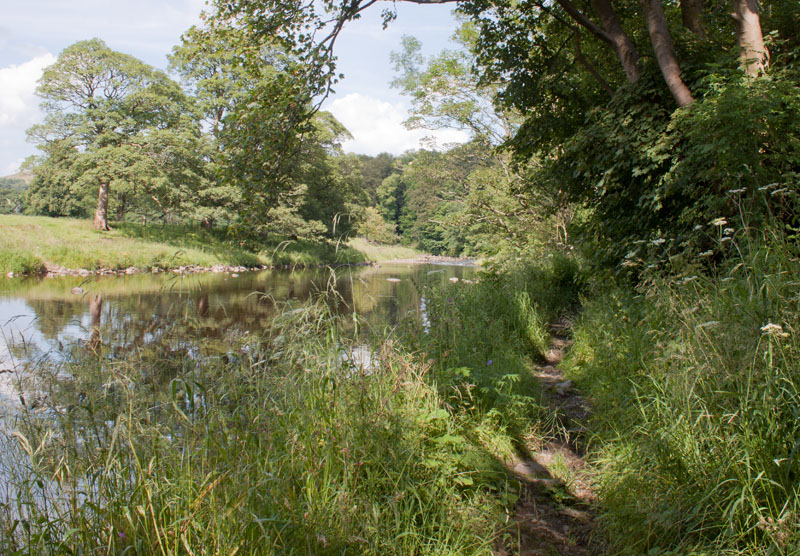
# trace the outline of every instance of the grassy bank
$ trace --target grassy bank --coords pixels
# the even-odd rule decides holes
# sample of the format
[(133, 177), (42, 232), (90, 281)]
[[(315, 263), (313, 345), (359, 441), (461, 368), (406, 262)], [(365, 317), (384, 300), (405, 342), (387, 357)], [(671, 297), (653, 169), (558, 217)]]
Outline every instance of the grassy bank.
[(637, 287), (610, 277), (583, 279), (574, 261), (561, 256), (483, 276), (478, 284), (457, 283), (425, 292), (427, 322), (408, 321), (388, 337), (374, 338), (369, 369), (352, 362), (348, 354), (361, 349), (341, 331), (354, 329), (315, 306), (281, 315), (260, 338), (239, 338), (223, 358), (205, 351), (174, 349), (187, 339), (173, 338), (121, 358), (82, 350), (64, 372), (38, 367), (37, 406), (28, 408), (12, 433), (2, 432), (2, 451), (17, 453), (17, 466), (1, 470), (9, 478), (9, 500), (0, 507), (0, 526), (8, 540), (3, 549), (46, 554), (75, 553), (101, 547), (103, 553), (373, 554), (485, 554), (518, 548), (511, 516), (521, 488), (506, 466), (552, 431), (552, 417), (530, 372), (547, 347), (547, 322), (575, 311), (579, 294), (584, 303), (573, 329), (574, 343), (563, 366), (593, 402), (588, 456), (595, 468), (598, 517), (611, 554), (786, 555), (798, 553), (800, 400), (798, 324), (800, 317), (800, 267), (793, 242), (748, 231), (720, 243), (727, 256), (715, 267), (666, 261), (658, 268), (643, 268)]
[(3, 450), (16, 451), (20, 465), (2, 471), (12, 476), (10, 501), (0, 507), (3, 551), (44, 554), (90, 552), (144, 554), (236, 553), (241, 554), (489, 554), (500, 514), (494, 492), (505, 489), (503, 478), (481, 448), (465, 440), (463, 428), (443, 411), (438, 393), (423, 379), (418, 361), (387, 348), (376, 354), (377, 368), (366, 371), (342, 358), (353, 347), (336, 334), (337, 324), (318, 307), (284, 315), (260, 338), (234, 350), (233, 360), (175, 353), (168, 349), (140, 352), (126, 361), (93, 361), (88, 353), (67, 369), (73, 379), (50, 385), (49, 413), (29, 411), (11, 436), (4, 433)]
[(45, 263), (72, 269), (121, 269), (132, 267), (147, 269), (152, 267), (172, 268), (184, 265), (212, 266), (217, 264), (237, 266), (276, 265), (314, 265), (324, 263), (346, 263), (387, 260), (401, 256), (414, 256), (417, 252), (408, 248), (372, 245), (362, 240), (353, 240), (352, 245), (290, 241), (267, 245), (249, 240), (236, 240), (220, 232), (185, 226), (142, 225), (129, 223), (118, 223), (111, 232), (96, 232), (89, 221), (73, 219), (6, 215), (0, 222), (0, 273), (34, 274), (43, 271)]
[(398, 259), (411, 259), (419, 257), (425, 253), (414, 248), (400, 245), (386, 245), (380, 244), (361, 238), (354, 238), (347, 242), (348, 247), (362, 254), (365, 260), (377, 262), (381, 262)]
[(800, 549), (800, 374), (800, 328), (800, 270), (795, 243), (753, 231), (739, 231), (720, 244), (729, 258), (711, 271), (670, 263), (661, 272), (646, 271), (636, 291), (624, 286), (602, 287), (586, 301), (568, 363), (572, 377), (592, 396), (595, 407), (591, 428), (596, 436), (594, 457), (599, 470), (601, 503), (607, 532), (623, 554), (797, 554)]
[(547, 312), (532, 310), (531, 294), (542, 283), (530, 272), (488, 279), (477, 285), (458, 283), (430, 293), (430, 332), (409, 321), (402, 335), (376, 338), (369, 369), (353, 362), (348, 354), (362, 349), (342, 334), (353, 325), (338, 321), (319, 304), (279, 316), (259, 338), (239, 337), (222, 358), (204, 348), (174, 349), (194, 342), (184, 337), (162, 337), (160, 342), (125, 354), (78, 346), (65, 367), (38, 364), (24, 387), (28, 401), (9, 429), (0, 429), (0, 474), (9, 478), (0, 509), (0, 551), (45, 554), (85, 553), (168, 554), (492, 554), (500, 544), (513, 548), (517, 537), (507, 520), (520, 488), (502, 463), (512, 458), (518, 442), (536, 433), (541, 410), (537, 388), (529, 379), (531, 345), (537, 347)]

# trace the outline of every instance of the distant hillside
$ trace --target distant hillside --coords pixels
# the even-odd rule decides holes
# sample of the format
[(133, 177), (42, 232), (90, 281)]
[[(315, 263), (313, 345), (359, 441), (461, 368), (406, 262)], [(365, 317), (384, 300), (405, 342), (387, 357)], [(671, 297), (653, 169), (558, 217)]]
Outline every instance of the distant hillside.
[(27, 170), (23, 170), (15, 174), (3, 177), (0, 177), (0, 184), (5, 184), (6, 181), (22, 181), (25, 185), (29, 185), (33, 178), (33, 173)]

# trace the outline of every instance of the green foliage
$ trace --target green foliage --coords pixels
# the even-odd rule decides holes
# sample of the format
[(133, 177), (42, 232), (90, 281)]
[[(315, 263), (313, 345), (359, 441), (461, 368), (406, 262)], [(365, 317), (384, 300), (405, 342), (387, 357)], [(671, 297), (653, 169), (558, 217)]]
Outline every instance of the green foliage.
[(44, 269), (44, 265), (41, 259), (32, 253), (28, 252), (21, 252), (11, 247), (4, 246), (0, 250), (0, 272), (5, 274), (9, 273), (20, 274), (36, 274), (41, 273)]
[(411, 116), (406, 123), (407, 127), (430, 129), (452, 128), (468, 131), (474, 139), (495, 145), (499, 144), (513, 133), (519, 122), (519, 115), (513, 111), (498, 110), (492, 103), (499, 88), (494, 84), (480, 84), (475, 71), (475, 59), (474, 50), (477, 39), (477, 29), (471, 22), (463, 21), (452, 38), (458, 48), (454, 50), (445, 50), (427, 60), (421, 55), (421, 43), (412, 37), (404, 36), (402, 42), (403, 51), (390, 55), (399, 76), (391, 84), (412, 98)]
[(1, 549), (47, 554), (76, 553), (99, 545), (130, 554), (203, 552), (277, 554), (296, 552), (322, 554), (490, 554), (504, 512), (497, 495), (513, 502), (516, 490), (484, 447), (470, 437), (468, 423), (451, 417), (414, 358), (388, 346), (374, 350), (375, 369), (366, 370), (349, 359), (353, 350), (363, 349), (340, 335), (340, 324), (319, 306), (280, 313), (259, 338), (236, 338), (223, 357), (202, 344), (192, 356), (169, 349), (169, 341), (138, 350), (125, 360), (78, 349), (68, 365), (70, 379), (57, 378), (47, 367), (31, 370), (48, 383), (48, 419), (35, 412), (24, 412), (15, 433), (0, 432), (0, 444), (9, 456), (1, 461), (14, 499), (0, 508)]
[(24, 180), (18, 178), (9, 177), (5, 178), (0, 178), (0, 214), (10, 214), (22, 212), (24, 208), (24, 201), (28, 186)]
[(393, 173), (393, 168), (396, 158), (395, 156), (389, 153), (381, 153), (375, 156), (363, 155), (357, 155), (360, 165), (359, 169), (361, 176), (361, 187), (368, 196), (368, 200), (371, 205), (377, 206), (378, 202), (378, 196), (377, 191), (384, 179)]
[[(678, 111), (658, 65), (648, 56), (649, 36), (642, 23), (641, 7), (629, 2), (614, 3), (613, 13), (640, 56), (636, 76), (625, 75), (608, 42), (566, 8), (570, 6), (591, 17), (599, 5), (581, 6), (566, 1), (552, 6), (473, 0), (460, 6), (481, 31), (473, 44), (483, 84), (502, 83), (496, 99), (502, 106), (518, 110), (526, 115), (514, 137), (506, 142), (520, 162), (541, 161), (541, 168), (528, 174), (522, 193), (531, 197), (571, 201), (584, 209), (578, 237), (592, 258), (604, 263), (617, 264), (642, 241), (665, 239), (686, 245), (695, 227), (721, 216), (730, 216), (733, 205), (726, 191), (744, 189), (747, 195), (774, 182), (795, 187), (798, 169), (796, 113), (798, 76), (792, 62), (797, 48), (796, 33), (787, 30), (796, 19), (784, 1), (759, 14), (773, 59), (769, 72), (756, 78), (745, 74), (732, 54), (737, 48), (730, 21), (707, 8), (700, 15), (709, 36), (705, 41), (679, 26), (680, 14), (673, 6), (666, 6), (666, 17), (682, 76), (696, 100)], [(793, 225), (795, 206), (789, 200), (782, 209), (781, 225)], [(751, 223), (764, 221), (766, 214), (754, 214), (762, 205), (752, 203)], [(699, 243), (691, 248), (701, 253), (708, 247)]]
[(427, 290), (425, 294), (427, 320), (417, 345), (434, 359), (430, 374), (444, 399), (454, 412), (473, 424), (477, 438), (501, 451), (499, 456), (508, 461), (515, 456), (514, 447), (529, 446), (530, 439), (548, 434), (550, 416), (542, 404), (539, 386), (533, 375), (534, 364), (542, 358), (549, 346), (548, 324), (574, 308), (581, 290), (576, 262), (560, 256), (535, 265), (519, 266), (483, 274), (478, 283), (457, 283), (444, 288)]
[[(112, 194), (111, 207), (120, 218), (134, 207), (143, 212), (154, 212), (163, 218), (181, 210), (181, 200), (189, 197), (201, 177), (199, 130), (192, 116), (191, 103), (176, 84), (165, 75), (130, 56), (113, 51), (98, 39), (77, 42), (63, 51), (54, 64), (46, 69), (37, 88), (46, 116), (44, 122), (28, 130), (29, 137), (44, 151), (43, 159), (32, 161), (34, 176), (29, 195), (29, 211), (38, 214), (78, 216), (89, 212), (90, 199), (103, 184), (109, 185)], [(105, 212), (109, 205), (100, 202)]]
[(797, 246), (777, 233), (741, 230), (733, 237), (719, 235), (715, 244), (731, 253), (715, 274), (698, 274), (681, 262), (669, 272), (650, 272), (636, 292), (609, 285), (587, 302), (575, 332), (575, 342), (568, 359), (570, 373), (591, 396), (595, 403), (592, 429), (595, 434), (600, 468), (600, 496), (607, 531), (621, 553), (791, 554), (797, 552), (798, 472), (797, 446), (800, 387), (796, 371), (798, 363), (798, 282)]
[(387, 222), (376, 208), (372, 207), (364, 207), (362, 215), (362, 219), (359, 223), (356, 232), (358, 236), (377, 243), (388, 244), (393, 244), (398, 242), (399, 238), (394, 231), (392, 226)]

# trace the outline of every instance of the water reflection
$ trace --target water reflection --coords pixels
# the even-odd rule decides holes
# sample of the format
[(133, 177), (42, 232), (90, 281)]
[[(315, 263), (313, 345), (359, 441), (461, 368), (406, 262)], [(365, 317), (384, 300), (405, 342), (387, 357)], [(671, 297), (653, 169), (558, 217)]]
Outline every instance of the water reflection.
[(145, 274), (121, 277), (99, 277), (89, 280), (73, 277), (20, 281), (7, 280), (0, 282), (0, 370), (13, 366), (15, 361), (57, 356), (80, 344), (94, 351), (105, 349), (112, 355), (121, 356), (134, 347), (166, 340), (202, 340), (206, 348), (216, 345), (224, 352), (231, 336), (262, 330), (274, 316), (277, 302), (301, 303), (314, 296), (324, 295), (333, 311), (342, 314), (358, 313), (360, 321), (372, 327), (394, 326), (409, 315), (419, 316), (422, 285), (428, 283), (446, 284), (453, 279), (472, 278), (478, 269), (465, 266), (411, 265), (383, 265), (336, 270), (272, 271), (242, 274), (237, 277), (227, 274), (207, 274), (186, 276)]

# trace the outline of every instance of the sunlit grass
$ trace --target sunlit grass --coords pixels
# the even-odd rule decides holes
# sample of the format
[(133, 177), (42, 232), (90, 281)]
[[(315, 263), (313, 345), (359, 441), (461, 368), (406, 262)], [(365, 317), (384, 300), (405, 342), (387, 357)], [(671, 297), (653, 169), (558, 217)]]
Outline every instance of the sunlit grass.
[(161, 268), (173, 268), (187, 265), (212, 266), (217, 264), (239, 266), (275, 265), (308, 266), (324, 263), (350, 263), (368, 261), (370, 255), (348, 247), (327, 242), (279, 241), (273, 244), (227, 236), (221, 231), (209, 231), (198, 227), (179, 225), (143, 225), (130, 223), (118, 223), (111, 232), (96, 232), (90, 221), (77, 219), (5, 215), (0, 221), (0, 235), (3, 239), (0, 249), (0, 272), (35, 273), (41, 270), (46, 263), (69, 269), (124, 269), (132, 266), (140, 269)]
[(0, 444), (7, 455), (2, 462), (8, 497), (0, 506), (0, 551), (45, 554), (97, 553), (156, 554), (491, 554), (504, 525), (503, 514), (516, 498), (517, 487), (498, 460), (497, 447), (509, 444), (502, 426), (504, 407), (479, 420), (475, 413), (448, 409), (425, 357), (409, 353), (390, 337), (373, 345), (371, 368), (348, 362), (353, 349), (364, 349), (343, 336), (338, 322), (321, 305), (283, 312), (259, 338), (238, 338), (223, 357), (203, 349), (185, 349), (190, 338), (164, 336), (159, 343), (118, 358), (78, 348), (71, 363), (60, 369), (46, 365), (33, 368), (37, 393), (35, 407), (25, 402), (11, 429), (0, 430)]
[(347, 246), (362, 254), (366, 260), (378, 262), (387, 261), (397, 259), (415, 259), (425, 254), (416, 249), (410, 247), (398, 245), (385, 245), (372, 242), (362, 238), (353, 238), (347, 242)]
[(602, 470), (601, 496), (608, 533), (624, 554), (796, 554), (800, 549), (800, 453), (798, 441), (800, 437), (800, 328), (800, 268), (795, 245), (774, 235), (747, 230), (720, 243), (730, 257), (714, 272), (659, 272), (649, 275), (637, 292), (612, 286), (587, 303), (575, 332), (575, 343), (568, 360), (572, 376), (590, 393), (595, 405), (592, 429), (597, 435), (597, 460)]

